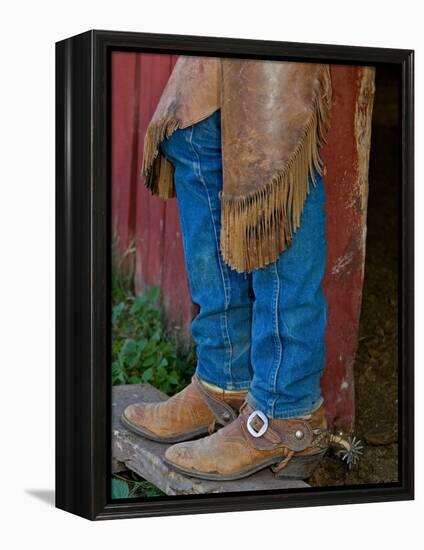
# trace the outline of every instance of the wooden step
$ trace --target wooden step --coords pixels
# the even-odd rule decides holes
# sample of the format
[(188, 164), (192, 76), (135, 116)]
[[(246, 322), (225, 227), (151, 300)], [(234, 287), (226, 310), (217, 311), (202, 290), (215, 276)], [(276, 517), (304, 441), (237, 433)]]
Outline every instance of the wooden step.
[(128, 431), (120, 422), (121, 413), (128, 404), (141, 401), (148, 402), (167, 400), (168, 396), (148, 384), (114, 386), (112, 393), (112, 472), (116, 473), (126, 468), (133, 471), (156, 486), (167, 495), (216, 493), (261, 490), (268, 490), (298, 488), (309, 487), (304, 481), (277, 480), (268, 468), (258, 473), (238, 481), (212, 481), (196, 479), (176, 472), (169, 467), (162, 459), (164, 453), (169, 445), (154, 442), (138, 436)]

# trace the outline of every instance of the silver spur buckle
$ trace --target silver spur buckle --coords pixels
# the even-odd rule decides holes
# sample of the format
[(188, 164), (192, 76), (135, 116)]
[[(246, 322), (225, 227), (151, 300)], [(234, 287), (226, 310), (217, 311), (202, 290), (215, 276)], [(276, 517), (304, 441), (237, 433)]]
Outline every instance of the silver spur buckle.
[[(263, 412), (259, 410), (255, 410), (249, 415), (247, 422), (247, 428), (249, 432), (253, 437), (258, 438), (260, 437), (267, 431), (269, 423), (267, 416)], [(263, 424), (259, 430), (257, 430), (253, 427), (252, 423), (256, 418), (260, 418), (262, 420)]]

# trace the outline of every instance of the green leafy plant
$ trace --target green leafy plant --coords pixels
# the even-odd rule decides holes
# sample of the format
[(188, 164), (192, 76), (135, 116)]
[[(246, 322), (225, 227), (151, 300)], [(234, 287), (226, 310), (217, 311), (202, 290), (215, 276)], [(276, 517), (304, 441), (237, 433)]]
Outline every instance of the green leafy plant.
[[(195, 352), (192, 343), (183, 343), (178, 334), (179, 327), (170, 327), (165, 320), (165, 316), (160, 304), (160, 292), (158, 288), (151, 288), (139, 296), (133, 294), (130, 279), (122, 268), (123, 259), (114, 263), (116, 267), (112, 274), (112, 385), (126, 384), (149, 383), (168, 394), (176, 393), (188, 383), (195, 367)], [(131, 249), (123, 256), (127, 259), (133, 253)]]
[(122, 480), (123, 479), (112, 478), (112, 498), (115, 499), (129, 498), (130, 496), (130, 492), (129, 487), (126, 481)]
[(133, 472), (123, 472), (122, 476), (115, 474), (112, 480), (112, 497), (117, 499), (122, 498), (153, 497), (158, 496), (164, 496), (164, 493), (154, 485), (138, 476)]

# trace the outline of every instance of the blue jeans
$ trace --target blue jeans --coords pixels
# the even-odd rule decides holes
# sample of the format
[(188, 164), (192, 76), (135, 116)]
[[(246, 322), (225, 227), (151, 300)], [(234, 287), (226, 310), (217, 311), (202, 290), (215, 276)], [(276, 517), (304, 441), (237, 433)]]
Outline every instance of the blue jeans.
[(222, 169), (220, 115), (219, 109), (207, 118), (187, 128), (178, 130), (162, 142), (161, 151), (173, 164), (185, 256), (192, 301), (201, 308), (192, 323), (192, 335), (196, 345), (198, 361), (196, 373), (203, 380), (228, 390), (249, 389), (247, 400), (254, 409), (262, 410), (269, 418), (291, 418), (309, 413), (321, 405), (320, 379), (325, 363), (325, 350), (324, 337), (327, 315), (326, 302), (321, 285), (326, 261), (325, 210), (325, 193), (323, 179), (318, 175), (306, 200), (300, 227), (295, 234), (291, 245), (282, 253), (277, 261), (249, 274), (240, 274), (233, 270), (224, 262), (220, 253), (220, 233), (221, 211), (219, 195), (222, 188)]

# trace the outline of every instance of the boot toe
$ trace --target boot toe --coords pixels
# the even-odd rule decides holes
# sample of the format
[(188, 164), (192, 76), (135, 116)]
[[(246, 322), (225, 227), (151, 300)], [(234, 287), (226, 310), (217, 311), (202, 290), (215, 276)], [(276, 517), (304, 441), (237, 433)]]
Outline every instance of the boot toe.
[(194, 456), (193, 452), (192, 445), (185, 443), (178, 443), (168, 448), (165, 453), (165, 458), (169, 463), (182, 468), (188, 469), (192, 469)]
[(131, 404), (124, 409), (123, 414), (128, 421), (135, 424), (140, 424), (140, 420), (142, 416), (142, 406), (138, 404)]

